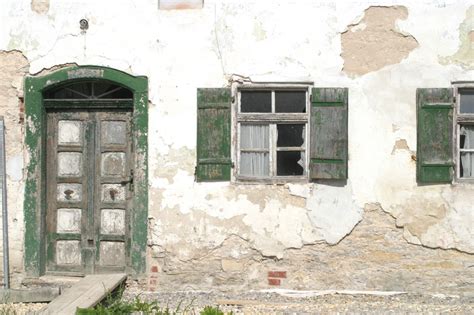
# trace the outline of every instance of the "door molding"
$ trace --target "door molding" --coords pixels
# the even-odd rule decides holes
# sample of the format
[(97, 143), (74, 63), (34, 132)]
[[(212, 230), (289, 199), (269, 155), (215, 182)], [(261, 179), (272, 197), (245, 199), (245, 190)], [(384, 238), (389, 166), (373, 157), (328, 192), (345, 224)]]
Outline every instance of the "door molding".
[(130, 260), (131, 273), (136, 276), (146, 273), (146, 253), (148, 205), (148, 79), (144, 76), (134, 76), (115, 69), (97, 66), (76, 66), (61, 69), (43, 76), (33, 77), (26, 77), (24, 86), (25, 118), (26, 125), (24, 139), (27, 151), (26, 176), (24, 195), (24, 265), (27, 276), (37, 277), (45, 273), (46, 258), (45, 245), (46, 189), (46, 163), (45, 159), (46, 147), (46, 109), (43, 99), (43, 92), (49, 89), (63, 84), (86, 80), (106, 80), (129, 89), (133, 92), (133, 110), (132, 127), (134, 158), (133, 164), (134, 170), (134, 190), (133, 203), (134, 207), (131, 211), (130, 224), (131, 235)]

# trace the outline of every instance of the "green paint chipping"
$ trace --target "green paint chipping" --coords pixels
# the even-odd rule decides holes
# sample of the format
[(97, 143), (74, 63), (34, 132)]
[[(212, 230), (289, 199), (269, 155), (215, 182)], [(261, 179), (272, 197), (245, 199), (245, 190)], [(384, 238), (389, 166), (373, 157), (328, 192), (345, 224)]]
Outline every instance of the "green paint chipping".
[(474, 4), (466, 12), (466, 16), (464, 20), (459, 27), (459, 35), (460, 45), (458, 51), (454, 55), (445, 57), (439, 57), (440, 63), (445, 64), (453, 63), (461, 65), (465, 69), (474, 70)]
[(25, 250), (24, 263), (26, 273), (30, 276), (39, 276), (44, 272), (46, 255), (45, 250), (45, 207), (45, 184), (45, 130), (46, 126), (45, 117), (45, 109), (42, 94), (45, 90), (65, 83), (69, 83), (79, 80), (107, 80), (132, 90), (134, 94), (132, 131), (134, 135), (135, 157), (135, 174), (134, 179), (135, 185), (134, 204), (131, 223), (131, 244), (130, 261), (131, 272), (137, 276), (146, 272), (146, 252), (148, 203), (148, 143), (147, 139), (148, 123), (148, 79), (144, 77), (134, 77), (124, 72), (109, 68), (94, 66), (76, 66), (62, 69), (50, 74), (39, 77), (26, 77), (25, 82), (25, 107), (26, 123), (25, 142), (29, 157), (26, 168), (27, 172), (27, 178), (25, 186), (24, 211), (25, 229)]

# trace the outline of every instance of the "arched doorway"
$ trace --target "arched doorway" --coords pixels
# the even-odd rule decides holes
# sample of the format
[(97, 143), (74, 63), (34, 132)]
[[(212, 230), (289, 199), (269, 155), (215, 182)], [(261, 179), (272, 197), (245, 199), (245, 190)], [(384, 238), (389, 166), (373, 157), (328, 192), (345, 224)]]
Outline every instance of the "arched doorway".
[(74, 67), (60, 70), (44, 77), (28, 77), (25, 81), (26, 144), (30, 155), (25, 192), (25, 268), (30, 275), (51, 274), (85, 274), (123, 271), (134, 274), (145, 272), (147, 200), (147, 78), (135, 77), (113, 69), (96, 67)]

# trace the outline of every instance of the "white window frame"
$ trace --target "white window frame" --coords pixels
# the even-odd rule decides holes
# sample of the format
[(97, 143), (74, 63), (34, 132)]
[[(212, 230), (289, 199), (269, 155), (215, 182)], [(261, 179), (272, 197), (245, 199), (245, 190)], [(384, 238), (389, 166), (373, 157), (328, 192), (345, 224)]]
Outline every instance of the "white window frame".
[(455, 106), (453, 113), (453, 134), (454, 144), (453, 153), (455, 169), (455, 182), (460, 183), (474, 183), (474, 177), (470, 177), (466, 178), (460, 177), (460, 169), (461, 165), (460, 160), (460, 155), (461, 151), (467, 152), (460, 149), (460, 125), (474, 125), (474, 114), (460, 114), (460, 108), (461, 90), (464, 89), (474, 90), (474, 81), (457, 81), (452, 83), (453, 87), (453, 96), (455, 100), (454, 104)]
[[(280, 83), (274, 84), (253, 84), (238, 84), (234, 85), (232, 90), (233, 94), (232, 129), (233, 127), (232, 155), (235, 162), (233, 176), (233, 180), (237, 182), (248, 183), (270, 183), (307, 182), (309, 177), (308, 175), (310, 134), (310, 96), (312, 83), (292, 83), (284, 84)], [(269, 125), (269, 152), (270, 174), (264, 177), (240, 175), (240, 127), (242, 123), (258, 123), (263, 122)], [(303, 175), (297, 176), (276, 176), (277, 167), (276, 158), (277, 123), (300, 123), (305, 124), (305, 136), (304, 145), (305, 159), (304, 171)], [(240, 113), (241, 91), (259, 91), (271, 91), (272, 99), (272, 113)], [(306, 113), (275, 113), (275, 91), (302, 91), (306, 92)]]

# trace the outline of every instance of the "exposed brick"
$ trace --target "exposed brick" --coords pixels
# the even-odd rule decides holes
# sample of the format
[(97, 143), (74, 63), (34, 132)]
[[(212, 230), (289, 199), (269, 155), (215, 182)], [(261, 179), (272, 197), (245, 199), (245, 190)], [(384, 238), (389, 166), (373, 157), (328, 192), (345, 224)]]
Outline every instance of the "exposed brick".
[(149, 282), (150, 285), (156, 285), (157, 283), (157, 279), (150, 279)]
[(268, 273), (268, 277), (271, 278), (285, 278), (287, 277), (286, 272), (287, 271), (269, 271)]
[(156, 266), (152, 266), (151, 268), (151, 272), (157, 273), (158, 271), (158, 266), (154, 265)]
[(273, 279), (269, 278), (268, 280), (268, 284), (270, 285), (279, 286), (281, 282), (281, 280), (279, 279)]

